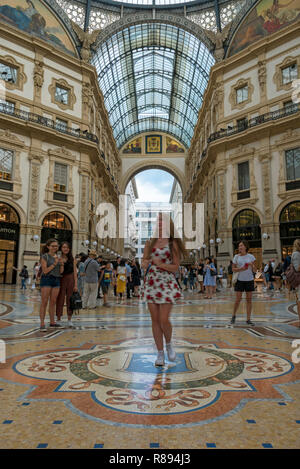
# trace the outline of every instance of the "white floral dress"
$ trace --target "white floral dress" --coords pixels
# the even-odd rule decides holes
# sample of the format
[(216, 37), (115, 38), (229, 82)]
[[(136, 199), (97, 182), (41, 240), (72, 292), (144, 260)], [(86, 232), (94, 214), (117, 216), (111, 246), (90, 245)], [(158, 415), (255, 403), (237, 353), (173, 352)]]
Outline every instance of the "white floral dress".
[[(143, 293), (143, 299), (148, 303), (163, 304), (170, 303), (174, 304), (177, 300), (182, 299), (182, 296), (174, 274), (161, 269), (152, 263), (146, 277)], [(168, 264), (172, 263), (169, 245), (162, 248), (153, 248), (151, 255), (151, 259), (159, 257), (162, 263)]]

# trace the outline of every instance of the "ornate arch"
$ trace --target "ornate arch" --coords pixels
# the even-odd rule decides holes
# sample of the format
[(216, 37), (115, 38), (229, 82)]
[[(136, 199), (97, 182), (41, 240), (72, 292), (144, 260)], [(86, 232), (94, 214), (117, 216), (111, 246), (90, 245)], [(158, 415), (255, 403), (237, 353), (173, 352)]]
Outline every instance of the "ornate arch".
[(16, 203), (10, 198), (1, 195), (0, 202), (8, 205), (12, 207), (16, 212), (18, 216), (20, 221), (20, 225), (26, 225), (27, 223), (27, 216), (23, 209)]
[(233, 221), (236, 215), (241, 212), (245, 210), (250, 210), (254, 212), (259, 216), (261, 226), (264, 222), (262, 221), (264, 220), (263, 213), (258, 209), (256, 207), (254, 208), (251, 206), (246, 205), (244, 206), (240, 206), (233, 211), (230, 215), (228, 219), (227, 229), (232, 230), (232, 227)]
[(214, 44), (208, 37), (204, 29), (184, 16), (162, 11), (156, 11), (155, 20), (153, 16), (152, 8), (151, 10), (146, 10), (133, 14), (129, 14), (110, 24), (100, 32), (95, 43), (91, 49), (95, 50), (105, 42), (113, 35), (125, 28), (135, 25), (145, 23), (158, 23), (169, 24), (185, 30), (197, 38), (207, 47), (210, 52), (212, 52), (214, 48)]
[(128, 169), (126, 173), (122, 176), (120, 184), (120, 193), (124, 194), (127, 186), (129, 182), (135, 175), (144, 170), (151, 169), (157, 169), (164, 170), (168, 172), (174, 176), (178, 181), (181, 187), (182, 191), (183, 199), (186, 192), (185, 179), (184, 174), (174, 165), (168, 162), (161, 160), (156, 160), (152, 159), (146, 159), (134, 165)]
[(72, 231), (73, 233), (77, 231), (78, 231), (78, 223), (77, 221), (71, 212), (68, 211), (63, 208), (59, 207), (52, 207), (51, 209), (47, 209), (41, 213), (38, 219), (38, 224), (42, 229), (42, 223), (44, 219), (46, 216), (47, 215), (52, 212), (60, 212), (69, 218), (72, 225)]
[(286, 199), (280, 203), (277, 207), (274, 212), (274, 223), (279, 224), (280, 224), (280, 215), (283, 209), (290, 204), (294, 202), (300, 202), (300, 196), (296, 196)]

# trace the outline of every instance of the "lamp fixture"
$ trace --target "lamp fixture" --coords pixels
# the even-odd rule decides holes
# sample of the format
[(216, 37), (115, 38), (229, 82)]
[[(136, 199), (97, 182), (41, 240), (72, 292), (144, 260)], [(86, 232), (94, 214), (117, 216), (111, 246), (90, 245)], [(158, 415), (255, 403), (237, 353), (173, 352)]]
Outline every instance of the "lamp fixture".
[(35, 234), (32, 233), (32, 237), (31, 240), (36, 243), (39, 239), (39, 235)]
[(211, 245), (214, 244), (214, 239), (210, 239), (210, 241), (209, 241)]
[(262, 238), (263, 236), (263, 239), (267, 240), (268, 238), (269, 240), (270, 236), (268, 233), (263, 233)]
[(88, 247), (90, 243), (89, 240), (86, 240), (81, 243), (82, 245), (83, 246)]

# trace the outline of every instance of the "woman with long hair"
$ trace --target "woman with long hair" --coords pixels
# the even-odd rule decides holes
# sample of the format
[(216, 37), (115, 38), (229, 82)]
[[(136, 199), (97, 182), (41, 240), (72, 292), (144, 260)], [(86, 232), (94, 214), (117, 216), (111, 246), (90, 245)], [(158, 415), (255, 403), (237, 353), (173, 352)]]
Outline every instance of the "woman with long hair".
[[(172, 326), (169, 320), (170, 313), (173, 305), (178, 299), (182, 297), (174, 275), (179, 268), (181, 255), (185, 255), (185, 249), (182, 240), (177, 236), (175, 240), (175, 231), (173, 221), (159, 212), (157, 222), (157, 226), (155, 235), (151, 240), (146, 242), (142, 264), (144, 270), (151, 263), (149, 271), (146, 277), (143, 294), (151, 315), (152, 323), (152, 330), (154, 339), (158, 353), (155, 363), (156, 367), (165, 365), (164, 352), (164, 344), (163, 339), (165, 338), (168, 357), (169, 361), (175, 361), (176, 355), (171, 343), (172, 335)], [(168, 234), (165, 229), (168, 225), (170, 229)]]
[(63, 260), (57, 256), (58, 247), (58, 243), (56, 239), (49, 239), (43, 248), (41, 260), (41, 268), (42, 272), (40, 282), (41, 295), (40, 318), (40, 330), (43, 332), (48, 330), (45, 326), (45, 318), (47, 306), (49, 302), (50, 327), (61, 327), (59, 324), (55, 323), (55, 307), (60, 287), (60, 278), (64, 268)]
[(131, 263), (131, 265), (132, 271), (131, 269), (132, 282), (134, 291), (133, 296), (135, 297), (139, 297), (139, 288), (141, 284), (141, 271), (139, 263), (136, 259), (133, 259)]
[(64, 268), (60, 284), (60, 290), (57, 299), (56, 306), (56, 310), (57, 322), (60, 322), (63, 314), (63, 308), (66, 300), (67, 308), (68, 324), (69, 328), (73, 326), (72, 321), (71, 322), (73, 312), (70, 307), (70, 300), (72, 293), (78, 291), (77, 282), (78, 282), (76, 261), (73, 257), (70, 244), (67, 242), (63, 242), (60, 247), (62, 261), (63, 261)]
[(247, 317), (247, 324), (252, 326), (256, 325), (251, 321), (252, 301), (252, 294), (255, 289), (254, 284), (254, 276), (253, 272), (256, 272), (257, 269), (255, 265), (255, 258), (252, 254), (248, 253), (249, 246), (248, 242), (243, 240), (239, 242), (238, 249), (239, 253), (234, 256), (232, 267), (233, 272), (238, 272), (238, 277), (234, 288), (236, 293), (236, 298), (234, 306), (234, 310), (231, 321), (231, 324), (234, 324), (236, 319), (236, 313), (242, 298), (242, 295), (245, 290), (246, 293)]

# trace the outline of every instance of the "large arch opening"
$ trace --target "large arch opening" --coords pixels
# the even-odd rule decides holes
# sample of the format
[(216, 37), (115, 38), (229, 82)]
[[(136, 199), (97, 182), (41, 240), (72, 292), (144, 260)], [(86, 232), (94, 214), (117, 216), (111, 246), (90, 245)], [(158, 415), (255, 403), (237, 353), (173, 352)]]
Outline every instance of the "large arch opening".
[(174, 222), (175, 227), (181, 237), (182, 236), (183, 218), (183, 208), (182, 210), (183, 198), (182, 187), (180, 182), (172, 172), (158, 167), (149, 167), (136, 170), (130, 178), (126, 185), (125, 192), (126, 200), (127, 236), (124, 241), (124, 252), (127, 257), (134, 257), (140, 262), (143, 256), (145, 242), (151, 238), (155, 229), (158, 213), (161, 212), (169, 215)]

